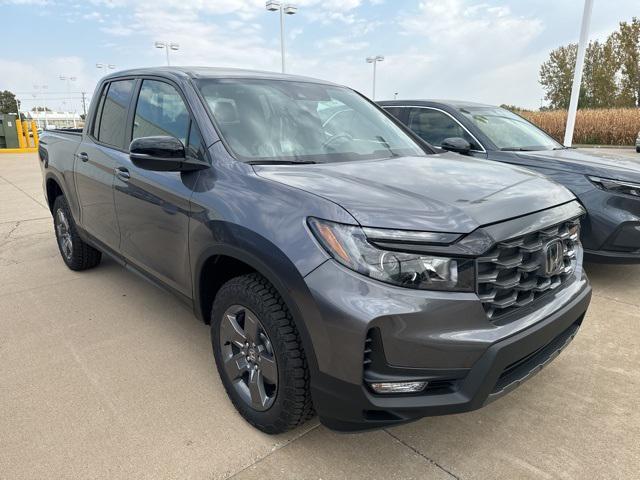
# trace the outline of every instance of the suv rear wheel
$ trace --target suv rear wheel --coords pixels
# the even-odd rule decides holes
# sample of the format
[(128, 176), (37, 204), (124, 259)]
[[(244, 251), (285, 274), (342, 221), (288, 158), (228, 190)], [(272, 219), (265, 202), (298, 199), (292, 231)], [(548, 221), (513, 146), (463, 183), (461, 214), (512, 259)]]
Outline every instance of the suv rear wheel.
[(63, 259), (69, 269), (79, 271), (95, 267), (101, 262), (101, 252), (84, 242), (79, 236), (67, 202), (64, 196), (60, 195), (55, 199), (53, 209), (54, 228), (57, 241), (60, 252)]
[(273, 286), (260, 274), (249, 274), (232, 279), (221, 287), (213, 303), (211, 323), (211, 339), (217, 367), (223, 384), (234, 406), (247, 421), (265, 433), (274, 434), (284, 432), (301, 424), (311, 417), (313, 413), (309, 384), (309, 372), (299, 336), (288, 308)]

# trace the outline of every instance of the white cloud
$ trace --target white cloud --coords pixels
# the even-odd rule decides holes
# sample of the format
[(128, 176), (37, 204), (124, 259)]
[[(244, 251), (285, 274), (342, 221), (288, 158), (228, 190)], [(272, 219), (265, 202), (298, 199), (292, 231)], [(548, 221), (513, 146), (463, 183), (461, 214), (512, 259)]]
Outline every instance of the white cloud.
[[(3, 74), (0, 80), (0, 90), (9, 90), (15, 92), (22, 103), (21, 109), (29, 109), (36, 105), (42, 105), (45, 101), (49, 108), (81, 111), (81, 92), (92, 93), (95, 83), (93, 72), (87, 69), (83, 60), (77, 56), (61, 57), (32, 58), (30, 62), (12, 61), (0, 59), (0, 70)], [(59, 79), (59, 75), (65, 75), (76, 79), (67, 86), (66, 82)], [(47, 89), (41, 89), (42, 85), (46, 85)], [(38, 89), (33, 88), (38, 85)]]
[[(531, 58), (527, 48), (543, 32), (543, 25), (540, 19), (515, 15), (507, 6), (491, 6), (485, 3), (472, 3), (459, 0), (422, 1), (417, 11), (401, 14), (397, 20), (401, 33), (412, 39), (412, 48), (427, 55), (424, 62), (415, 54), (388, 55), (388, 59), (406, 64), (402, 77), (393, 81), (398, 86), (386, 91), (391, 96), (391, 90), (400, 91), (400, 97), (447, 98), (490, 101), (496, 103), (507, 103), (509, 95), (512, 102), (520, 104), (531, 103), (531, 90), (539, 91), (537, 80), (538, 59)], [(523, 90), (525, 84), (528, 91), (527, 95), (517, 94)]]
[(315, 44), (321, 49), (325, 49), (328, 51), (344, 53), (345, 52), (359, 51), (364, 49), (369, 46), (369, 43), (365, 41), (356, 41), (350, 36), (337, 36), (333, 37), (330, 37), (324, 40), (319, 41)]

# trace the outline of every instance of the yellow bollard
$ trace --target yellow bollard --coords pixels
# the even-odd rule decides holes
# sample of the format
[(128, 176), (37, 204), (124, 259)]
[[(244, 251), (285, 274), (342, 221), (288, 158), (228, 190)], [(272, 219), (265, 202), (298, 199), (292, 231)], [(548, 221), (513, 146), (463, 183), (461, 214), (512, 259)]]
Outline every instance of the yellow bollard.
[(31, 147), (30, 143), (29, 128), (29, 122), (25, 120), (25, 121), (22, 122), (22, 126), (25, 139), (25, 145), (26, 149)]
[(21, 120), (17, 119), (16, 120), (16, 127), (19, 146), (20, 150), (21, 149), (27, 148), (25, 146), (25, 140), (24, 140), (22, 124)]
[(36, 149), (39, 145), (39, 137), (36, 123), (37, 122), (33, 121), (31, 123), (31, 129), (33, 133), (33, 140), (34, 146)]

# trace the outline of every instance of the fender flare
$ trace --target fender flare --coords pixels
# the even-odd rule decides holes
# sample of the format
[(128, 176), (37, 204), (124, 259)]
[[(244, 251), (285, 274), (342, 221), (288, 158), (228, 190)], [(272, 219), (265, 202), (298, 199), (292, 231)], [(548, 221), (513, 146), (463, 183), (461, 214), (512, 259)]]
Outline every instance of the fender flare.
[[(263, 239), (276, 253), (269, 263), (247, 249), (240, 246), (220, 243), (212, 245), (201, 251), (193, 266), (193, 302), (195, 315), (202, 321), (206, 321), (201, 304), (201, 272), (206, 262), (214, 256), (226, 256), (245, 263), (268, 280), (282, 297), (291, 312), (295, 324), (301, 338), (309, 367), (312, 372), (318, 372), (318, 363), (313, 342), (306, 322), (310, 317), (315, 316), (320, 320), (320, 313), (312, 300), (312, 296), (301, 274), (282, 252), (276, 247), (265, 239)], [(315, 321), (316, 325), (321, 324)]]

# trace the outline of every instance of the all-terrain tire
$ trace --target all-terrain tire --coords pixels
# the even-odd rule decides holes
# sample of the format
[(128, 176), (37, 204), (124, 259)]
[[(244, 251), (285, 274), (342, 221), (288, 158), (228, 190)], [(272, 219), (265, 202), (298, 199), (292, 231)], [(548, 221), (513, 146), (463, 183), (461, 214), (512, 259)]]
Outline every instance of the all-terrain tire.
[(102, 253), (82, 240), (79, 235), (66, 199), (63, 195), (59, 195), (54, 202), (53, 210), (54, 228), (59, 250), (65, 264), (72, 270), (79, 271), (89, 269), (98, 265), (101, 260)]
[[(310, 379), (309, 370), (300, 337), (289, 310), (281, 297), (268, 280), (256, 272), (231, 279), (220, 288), (213, 303), (211, 319), (211, 339), (215, 358), (219, 374), (226, 391), (235, 407), (245, 420), (265, 433), (272, 434), (281, 433), (296, 427), (311, 418), (314, 414), (310, 390)], [(225, 369), (221, 341), (221, 322), (226, 312), (235, 307), (241, 306), (251, 311), (259, 320), (260, 325), (269, 340), (269, 345), (277, 364), (277, 390), (268, 409), (261, 411), (255, 409), (238, 392)]]

